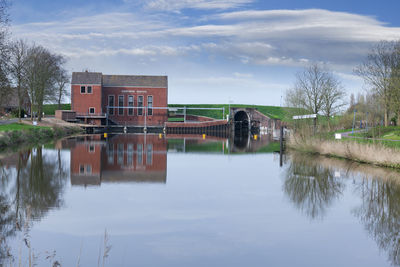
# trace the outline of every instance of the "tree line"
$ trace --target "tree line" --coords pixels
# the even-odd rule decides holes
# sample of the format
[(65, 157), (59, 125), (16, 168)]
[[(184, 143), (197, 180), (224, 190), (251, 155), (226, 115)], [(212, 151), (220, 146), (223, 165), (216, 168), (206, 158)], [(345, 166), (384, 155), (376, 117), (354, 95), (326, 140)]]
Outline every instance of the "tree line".
[(63, 96), (67, 95), (68, 93), (65, 87), (69, 80), (69, 76), (65, 67), (66, 59), (60, 54), (54, 53), (44, 46), (28, 42), (24, 40), (12, 40), (8, 31), (9, 21), (7, 12), (8, 4), (7, 0), (0, 0), (0, 106), (6, 104), (14, 97), (18, 98), (18, 117), (21, 118), (22, 108), (25, 98), (29, 98), (32, 121), (35, 113), (36, 113), (40, 122), (43, 112), (43, 103), (50, 102), (56, 102), (60, 106)]
[(346, 102), (346, 91), (339, 78), (327, 66), (320, 63), (312, 63), (301, 71), (296, 74), (296, 78), (294, 86), (286, 91), (286, 102), (287, 106), (296, 108), (304, 112), (326, 116), (329, 125), (331, 117), (344, 111), (344, 107), (349, 106), (344, 115), (350, 115), (360, 106), (364, 113), (364, 119), (370, 117), (377, 125), (380, 121), (386, 126), (390, 125), (391, 117), (396, 117), (395, 121), (400, 122), (400, 41), (381, 41), (373, 45), (364, 61), (354, 68), (354, 74), (362, 78), (366, 86), (366, 96), (358, 97), (357, 103), (352, 93), (350, 99), (350, 103)]

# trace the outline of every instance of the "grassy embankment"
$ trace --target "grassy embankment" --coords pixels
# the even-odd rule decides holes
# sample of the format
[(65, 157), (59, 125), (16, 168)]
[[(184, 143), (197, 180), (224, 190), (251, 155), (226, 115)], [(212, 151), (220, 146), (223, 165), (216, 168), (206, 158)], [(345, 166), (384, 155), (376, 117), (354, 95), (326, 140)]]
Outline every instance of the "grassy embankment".
[[(276, 106), (271, 106), (249, 105), (237, 104), (233, 104), (229, 107), (244, 108), (256, 108), (258, 111), (271, 118), (277, 119), (286, 120), (286, 114), (284, 108)], [(187, 111), (187, 115), (192, 115), (203, 116), (212, 118), (217, 119), (223, 119), (223, 110), (201, 110), (189, 109)], [(183, 108), (181, 107), (194, 108), (225, 108), (225, 117), (227, 113), (228, 115), (229, 105), (227, 104), (170, 104), (169, 107), (176, 107)], [(169, 118), (169, 121), (180, 121), (183, 119), (177, 118)], [(183, 110), (179, 110), (179, 114), (182, 114)]]
[[(58, 104), (44, 104), (43, 107), (43, 111), (45, 114), (46, 115), (55, 115), (55, 110), (58, 110)], [(70, 110), (71, 108), (71, 104), (61, 104), (61, 110)]]
[[(263, 114), (272, 118), (277, 119), (285, 120), (286, 116), (284, 108), (276, 106), (271, 106), (249, 105), (237, 104), (233, 104), (229, 107), (246, 108), (255, 108)], [(169, 104), (168, 107), (177, 107), (181, 108), (185, 107), (190, 108), (225, 108), (225, 116), (228, 112), (229, 106), (228, 104)], [(212, 118), (217, 119), (223, 119), (223, 114), (222, 110), (195, 110), (191, 109), (187, 111), (187, 115), (192, 115), (203, 116)], [(58, 109), (58, 104), (44, 104), (43, 109), (45, 115), (54, 115), (56, 110)], [(61, 107), (62, 110), (71, 110), (71, 104), (62, 104)], [(182, 118), (173, 117), (168, 119), (170, 121), (182, 121)], [(179, 109), (179, 114), (183, 114), (183, 111)]]
[(312, 135), (302, 135), (296, 134), (291, 137), (288, 142), (288, 146), (293, 149), (309, 153), (316, 154), (352, 160), (358, 162), (372, 164), (378, 166), (400, 169), (400, 141), (389, 141), (392, 140), (400, 140), (400, 139), (396, 139), (400, 132), (400, 127), (377, 127), (366, 132), (353, 134), (357, 138), (351, 137), (344, 138), (341, 140), (335, 140), (333, 134), (334, 133), (320, 134), (318, 136), (310, 137)]
[(35, 126), (27, 124), (21, 123), (14, 123), (6, 125), (0, 125), (0, 151), (8, 149), (13, 149), (20, 146), (25, 146), (38, 144), (42, 144), (50, 141), (56, 139), (77, 133), (81, 131), (80, 127), (60, 126), (62, 127), (56, 126), (51, 127), (49, 126)]

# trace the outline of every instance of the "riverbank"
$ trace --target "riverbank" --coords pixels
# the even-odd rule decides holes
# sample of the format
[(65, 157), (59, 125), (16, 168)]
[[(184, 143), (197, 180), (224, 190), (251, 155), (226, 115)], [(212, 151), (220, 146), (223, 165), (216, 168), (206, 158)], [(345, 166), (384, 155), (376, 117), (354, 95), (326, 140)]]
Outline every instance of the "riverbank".
[(288, 139), (287, 144), (288, 148), (306, 153), (323, 155), (325, 156), (345, 159), (355, 161), (355, 162), (371, 164), (376, 166), (400, 169), (400, 149), (391, 148), (379, 143), (366, 143), (358, 142), (355, 140), (330, 140), (312, 137), (304, 138), (293, 136)]
[(24, 121), (21, 123), (16, 123), (5, 125), (1, 125), (0, 134), (0, 151), (12, 150), (16, 148), (21, 146), (25, 146), (41, 144), (49, 142), (55, 139), (73, 135), (82, 132), (82, 128), (78, 125), (77, 125), (55, 121), (51, 119), (47, 119), (42, 121), (35, 126), (32, 125), (30, 121)]

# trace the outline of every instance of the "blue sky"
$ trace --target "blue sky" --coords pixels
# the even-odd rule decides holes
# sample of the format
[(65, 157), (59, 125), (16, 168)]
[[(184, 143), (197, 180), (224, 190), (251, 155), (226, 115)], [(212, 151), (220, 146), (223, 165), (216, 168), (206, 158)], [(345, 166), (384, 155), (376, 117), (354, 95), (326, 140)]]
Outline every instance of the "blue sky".
[(283, 0), (278, 1), (242, 0), (110, 0), (64, 1), (14, 0), (11, 8), (12, 32), (14, 38), (22, 38), (48, 47), (55, 52), (65, 55), (68, 59), (67, 67), (71, 71), (93, 70), (109, 74), (169, 75), (169, 103), (236, 103), (281, 105), (281, 96), (293, 85), (295, 73), (311, 62), (323, 62), (340, 78), (348, 92), (362, 92), (364, 87), (362, 81), (352, 73), (353, 68), (363, 60), (373, 44), (380, 40), (400, 40), (400, 17), (398, 13), (400, 1), (343, 1)]

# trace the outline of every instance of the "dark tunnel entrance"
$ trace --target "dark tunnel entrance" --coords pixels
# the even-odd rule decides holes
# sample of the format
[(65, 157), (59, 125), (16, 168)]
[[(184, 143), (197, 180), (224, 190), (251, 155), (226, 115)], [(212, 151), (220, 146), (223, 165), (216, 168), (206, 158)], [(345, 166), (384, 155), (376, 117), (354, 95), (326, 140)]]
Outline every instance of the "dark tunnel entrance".
[(234, 135), (234, 143), (237, 148), (242, 149), (246, 148), (248, 140), (249, 130), (250, 125), (249, 118), (248, 114), (244, 111), (239, 111), (235, 113), (234, 118), (234, 124), (235, 128)]
[(237, 111), (234, 117), (235, 128), (235, 132), (246, 133), (249, 131), (249, 127), (250, 123), (249, 122), (249, 118), (248, 114), (244, 111)]

